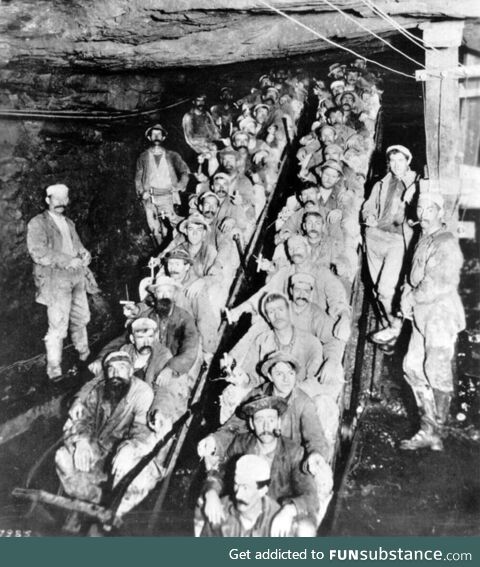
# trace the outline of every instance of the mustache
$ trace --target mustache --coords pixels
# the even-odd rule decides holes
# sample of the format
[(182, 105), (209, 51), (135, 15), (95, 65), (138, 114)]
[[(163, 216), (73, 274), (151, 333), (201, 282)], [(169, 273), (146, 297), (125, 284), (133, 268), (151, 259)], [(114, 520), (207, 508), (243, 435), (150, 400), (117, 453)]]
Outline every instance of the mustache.
[(139, 348), (138, 351), (140, 354), (144, 354), (151, 353), (152, 351), (152, 347), (149, 345), (145, 345), (141, 347), (140, 346), (140, 350)]
[(204, 217), (209, 218), (213, 218), (215, 215), (214, 211), (204, 211), (203, 213)]
[(308, 297), (304, 296), (297, 296), (296, 301), (296, 302), (300, 302), (307, 303), (308, 301)]
[(272, 429), (274, 430), (268, 431), (264, 431), (259, 434), (260, 439), (261, 438), (268, 437), (279, 438), (281, 435), (281, 430), (277, 428)]

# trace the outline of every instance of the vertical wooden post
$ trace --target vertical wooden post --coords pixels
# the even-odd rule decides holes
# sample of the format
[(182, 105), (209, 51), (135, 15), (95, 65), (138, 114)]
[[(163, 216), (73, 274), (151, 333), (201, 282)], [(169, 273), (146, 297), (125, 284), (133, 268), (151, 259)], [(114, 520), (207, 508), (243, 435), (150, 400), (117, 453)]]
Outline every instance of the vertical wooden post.
[[(461, 142), (459, 91), (458, 78), (450, 71), (458, 65), (458, 49), (462, 42), (463, 28), (463, 21), (449, 21), (448, 22), (428, 23), (422, 25), (424, 41), (429, 45), (434, 46), (436, 50), (427, 49), (425, 57), (425, 66), (429, 76), (425, 83), (425, 104), (426, 150), (429, 177), (434, 185), (438, 185), (445, 199), (447, 217), (451, 216), (460, 191), (459, 167), (460, 163)], [(454, 226), (456, 219), (452, 219)]]

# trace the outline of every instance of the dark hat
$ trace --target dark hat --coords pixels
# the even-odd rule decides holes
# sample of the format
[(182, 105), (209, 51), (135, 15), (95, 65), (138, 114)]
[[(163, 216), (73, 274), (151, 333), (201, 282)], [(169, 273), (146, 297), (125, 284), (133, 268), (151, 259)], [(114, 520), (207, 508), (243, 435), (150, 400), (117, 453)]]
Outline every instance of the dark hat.
[(192, 264), (193, 264), (193, 260), (186, 250), (182, 248), (177, 247), (169, 252), (165, 255), (165, 260), (167, 261), (171, 259), (178, 259), (182, 260), (187, 263)]
[(259, 411), (266, 409), (273, 409), (277, 411), (279, 416), (283, 415), (287, 408), (287, 402), (282, 398), (275, 396), (269, 396), (264, 394), (260, 394), (247, 400), (240, 408), (239, 412), (240, 418), (247, 419), (254, 416), (253, 415)]
[(279, 362), (283, 362), (291, 364), (294, 368), (295, 372), (298, 372), (300, 369), (300, 364), (298, 360), (290, 354), (280, 351), (270, 354), (261, 365), (261, 374), (267, 378), (272, 367)]
[(163, 132), (166, 137), (168, 133), (166, 129), (159, 123), (158, 123), (151, 126), (145, 131), (145, 137), (147, 137), (148, 138), (152, 130), (159, 130)]

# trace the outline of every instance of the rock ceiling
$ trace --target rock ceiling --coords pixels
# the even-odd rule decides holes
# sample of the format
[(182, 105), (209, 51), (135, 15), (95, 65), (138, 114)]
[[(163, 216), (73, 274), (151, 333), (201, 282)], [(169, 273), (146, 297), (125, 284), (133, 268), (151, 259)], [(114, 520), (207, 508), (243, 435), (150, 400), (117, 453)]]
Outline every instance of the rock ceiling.
[[(224, 64), (255, 59), (287, 56), (330, 49), (328, 44), (254, 0), (3, 0), (0, 12), (0, 67), (38, 66), (116, 71)], [(353, 22), (346, 19), (323, 1), (269, 0), (271, 4), (332, 39), (360, 49), (370, 36)], [(406, 27), (413, 28), (425, 20), (480, 17), (480, 3), (476, 0), (376, 0), (376, 4)], [(334, 0), (335, 5), (345, 10), (369, 29), (384, 35), (393, 31), (389, 24), (374, 15), (364, 0)]]

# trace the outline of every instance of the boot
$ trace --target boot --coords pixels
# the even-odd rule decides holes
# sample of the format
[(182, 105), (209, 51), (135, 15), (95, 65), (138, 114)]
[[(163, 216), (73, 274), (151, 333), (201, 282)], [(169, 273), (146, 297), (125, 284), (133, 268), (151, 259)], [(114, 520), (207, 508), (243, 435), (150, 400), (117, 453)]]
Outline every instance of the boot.
[(415, 450), (423, 448), (429, 448), (434, 451), (443, 451), (443, 444), (438, 432), (438, 427), (436, 419), (435, 402), (434, 396), (431, 389), (422, 389), (422, 390), (413, 391), (421, 414), (421, 425), (419, 431), (411, 438), (407, 440), (403, 440), (399, 447), (404, 450)]
[(437, 422), (439, 426), (443, 426), (447, 421), (449, 416), (451, 400), (452, 396), (450, 392), (446, 392), (435, 389), (433, 389), (436, 407)]
[(45, 338), (45, 342), (47, 361), (47, 374), (50, 380), (54, 381), (60, 379), (62, 375), (62, 371), (61, 367), (63, 344), (63, 340), (59, 338), (47, 337), (49, 338)]

